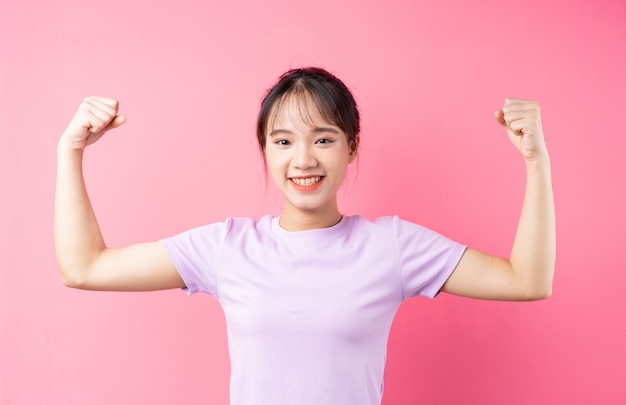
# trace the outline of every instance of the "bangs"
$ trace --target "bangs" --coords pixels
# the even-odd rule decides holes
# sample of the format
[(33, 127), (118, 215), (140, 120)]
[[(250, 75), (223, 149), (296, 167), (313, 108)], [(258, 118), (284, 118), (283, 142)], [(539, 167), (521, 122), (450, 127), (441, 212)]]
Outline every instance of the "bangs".
[(262, 100), (256, 128), (259, 149), (264, 155), (267, 138), (267, 133), (275, 129), (277, 125), (282, 125), (281, 120), (289, 117), (314, 128), (323, 124), (336, 126), (343, 131), (350, 145), (356, 150), (358, 146), (358, 138), (360, 130), (360, 118), (356, 103), (349, 89), (338, 78), (321, 68), (311, 67), (291, 70), (282, 75), (277, 83), (269, 90)]
[(299, 116), (304, 124), (312, 127), (321, 126), (321, 124), (329, 124), (341, 127), (334, 111), (328, 100), (324, 100), (317, 94), (301, 85), (296, 85), (291, 89), (280, 97), (271, 108), (267, 125), (266, 130), (268, 134), (277, 124), (280, 125), (282, 120), (289, 116)]

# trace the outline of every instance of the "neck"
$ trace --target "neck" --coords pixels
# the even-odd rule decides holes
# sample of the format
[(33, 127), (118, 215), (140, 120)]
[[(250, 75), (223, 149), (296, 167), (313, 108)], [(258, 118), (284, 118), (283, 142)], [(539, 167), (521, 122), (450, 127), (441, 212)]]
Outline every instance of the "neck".
[(332, 227), (341, 221), (342, 215), (338, 210), (336, 206), (332, 209), (325, 212), (313, 212), (290, 209), (289, 207), (285, 206), (282, 213), (279, 224), (284, 229), (288, 231), (300, 231), (325, 228)]

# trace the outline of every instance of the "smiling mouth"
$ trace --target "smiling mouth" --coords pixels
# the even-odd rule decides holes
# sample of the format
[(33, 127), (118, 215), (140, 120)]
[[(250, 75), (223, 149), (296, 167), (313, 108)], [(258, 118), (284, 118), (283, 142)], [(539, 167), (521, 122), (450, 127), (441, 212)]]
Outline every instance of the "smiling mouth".
[(290, 178), (291, 181), (297, 185), (302, 187), (306, 187), (311, 186), (318, 183), (324, 177), (322, 176), (313, 176), (315, 177), (299, 178)]

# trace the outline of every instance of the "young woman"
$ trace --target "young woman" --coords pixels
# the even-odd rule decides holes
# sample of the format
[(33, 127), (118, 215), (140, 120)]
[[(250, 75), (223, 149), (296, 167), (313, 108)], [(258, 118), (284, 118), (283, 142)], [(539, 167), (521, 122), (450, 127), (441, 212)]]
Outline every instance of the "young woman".
[(338, 78), (319, 68), (294, 69), (284, 74), (262, 101), (257, 130), (259, 145), (272, 179), (285, 197), (280, 217), (230, 218), (223, 222), (203, 226), (164, 240), (117, 248), (106, 247), (88, 197), (82, 175), (82, 151), (106, 132), (125, 123), (115, 99), (88, 96), (82, 103), (58, 143), (58, 172), (55, 207), (55, 244), (63, 281), (68, 286), (85, 289), (127, 291), (184, 288), (189, 294), (200, 291), (212, 294), (220, 301), (226, 315), (231, 363), (231, 400), (233, 404), (379, 404), (382, 397), (383, 374), (388, 334), (396, 309), (404, 299), (417, 295), (433, 297), (441, 291), (474, 298), (501, 300), (533, 300), (546, 298), (551, 294), (555, 257), (555, 226), (549, 157), (543, 137), (539, 109), (535, 102), (509, 98), (495, 115), (526, 162), (527, 184), (523, 207), (510, 258), (498, 258), (461, 245), (427, 229), (392, 216), (374, 219), (342, 215), (337, 206), (337, 192), (359, 148), (359, 115), (353, 95)]

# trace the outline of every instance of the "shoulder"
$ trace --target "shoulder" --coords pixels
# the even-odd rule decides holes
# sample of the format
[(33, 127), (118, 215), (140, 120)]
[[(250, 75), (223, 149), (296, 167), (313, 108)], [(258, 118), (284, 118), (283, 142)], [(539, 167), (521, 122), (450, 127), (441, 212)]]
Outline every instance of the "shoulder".
[(373, 240), (377, 243), (387, 243), (397, 240), (400, 235), (405, 234), (414, 234), (420, 232), (422, 227), (416, 224), (403, 220), (397, 216), (382, 216), (371, 219), (365, 217), (361, 215), (350, 216), (350, 237), (352, 238)]
[(251, 243), (253, 242), (262, 243), (272, 237), (272, 225), (274, 217), (270, 215), (266, 215), (260, 218), (240, 217), (227, 217), (223, 223), (223, 238), (225, 243), (238, 245)]
[(272, 215), (266, 215), (260, 218), (242, 217), (232, 217), (226, 218), (224, 222), (225, 226), (229, 231), (238, 232), (244, 232), (248, 231), (257, 232), (269, 232), (272, 226), (272, 222), (274, 218)]
[(194, 229), (203, 230), (221, 229), (227, 231), (238, 231), (263, 228), (270, 228), (273, 216), (269, 215), (266, 215), (258, 219), (249, 217), (228, 217), (223, 220), (199, 226)]
[(361, 215), (356, 215), (351, 217), (352, 227), (354, 229), (367, 229), (367, 228), (378, 231), (387, 230), (394, 233), (411, 232), (411, 233), (418, 232), (428, 231), (428, 229), (416, 223), (403, 219), (396, 215), (383, 216), (377, 217), (373, 219), (369, 219)]
[(362, 215), (353, 215), (348, 217), (350, 221), (352, 227), (386, 227), (391, 226), (394, 220), (398, 216), (381, 216), (371, 219), (368, 218)]
[(370, 220), (362, 216), (357, 216), (351, 217), (353, 223), (351, 235), (370, 235), (366, 238), (374, 239), (383, 242), (394, 241), (400, 251), (410, 247), (420, 246), (424, 248), (430, 248), (439, 245), (447, 245), (451, 242), (448, 238), (437, 232), (420, 224), (407, 220), (403, 219), (396, 215), (390, 216), (382, 216)]
[(187, 230), (171, 237), (162, 239), (166, 243), (171, 240), (186, 241), (190, 243), (194, 240), (210, 239), (221, 240), (239, 235), (244, 235), (252, 233), (265, 233), (269, 231), (271, 224), (272, 217), (268, 215), (258, 219), (243, 217), (228, 217), (223, 220), (202, 225)]

